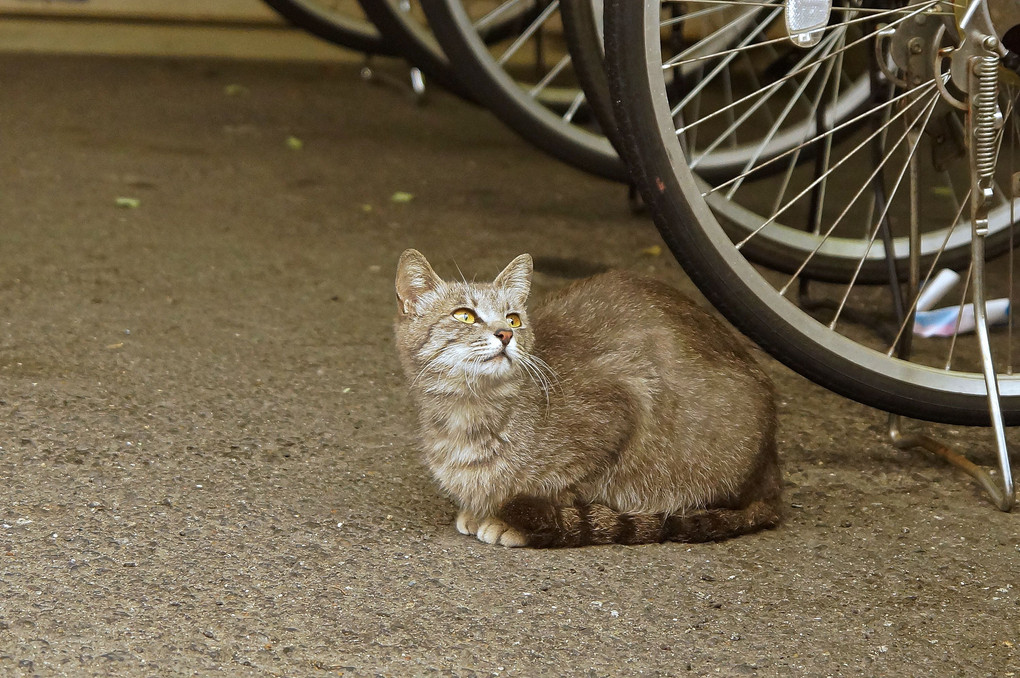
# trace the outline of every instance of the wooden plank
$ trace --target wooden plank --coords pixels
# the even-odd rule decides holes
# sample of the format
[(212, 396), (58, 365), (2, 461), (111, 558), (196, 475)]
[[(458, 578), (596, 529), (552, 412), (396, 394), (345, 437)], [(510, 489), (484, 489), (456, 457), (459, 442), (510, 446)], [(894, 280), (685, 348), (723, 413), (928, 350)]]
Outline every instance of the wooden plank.
[(27, 17), (93, 20), (98, 19), (123, 20), (161, 20), (172, 21), (260, 23), (279, 24), (283, 22), (276, 13), (259, 0), (175, 0), (171, 3), (164, 0), (0, 0), (0, 16), (11, 17)]
[(5, 18), (0, 23), (0, 50), (6, 52), (207, 57), (262, 60), (336, 61), (361, 61), (362, 55), (333, 45), (303, 32), (283, 26), (248, 26), (243, 28), (205, 24), (128, 23), (90, 20), (63, 21)]
[(260, 0), (82, 0), (0, 0), (0, 52), (215, 57), (250, 59), (286, 59), (308, 61), (351, 61), (363, 59), (361, 55), (320, 40), (292, 27)]

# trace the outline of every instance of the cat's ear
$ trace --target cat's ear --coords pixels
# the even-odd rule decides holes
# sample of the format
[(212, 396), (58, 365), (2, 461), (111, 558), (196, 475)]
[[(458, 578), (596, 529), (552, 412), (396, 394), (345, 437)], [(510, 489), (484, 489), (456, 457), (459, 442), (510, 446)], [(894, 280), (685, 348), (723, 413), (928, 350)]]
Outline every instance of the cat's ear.
[(529, 294), (533, 269), (533, 261), (530, 254), (522, 254), (515, 258), (495, 279), (494, 287), (508, 289), (519, 303), (523, 304)]
[(423, 255), (415, 249), (407, 249), (402, 254), (398, 263), (396, 279), (396, 292), (399, 311), (405, 315), (417, 313), (421, 298), (425, 294), (436, 289), (442, 284), (442, 280), (436, 274)]

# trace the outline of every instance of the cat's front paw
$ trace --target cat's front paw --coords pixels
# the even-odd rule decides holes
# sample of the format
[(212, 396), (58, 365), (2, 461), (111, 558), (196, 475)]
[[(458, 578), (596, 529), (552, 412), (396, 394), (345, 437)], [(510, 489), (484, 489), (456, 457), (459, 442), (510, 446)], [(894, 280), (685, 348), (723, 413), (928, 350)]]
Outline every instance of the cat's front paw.
[(476, 535), (479, 540), (485, 543), (510, 547), (522, 547), (527, 545), (527, 538), (526, 534), (512, 527), (498, 518), (489, 517), (482, 520), (477, 529)]
[(474, 515), (469, 511), (465, 509), (460, 511), (457, 516), (455, 523), (456, 528), (461, 534), (470, 535), (476, 535), (478, 531), (478, 522)]

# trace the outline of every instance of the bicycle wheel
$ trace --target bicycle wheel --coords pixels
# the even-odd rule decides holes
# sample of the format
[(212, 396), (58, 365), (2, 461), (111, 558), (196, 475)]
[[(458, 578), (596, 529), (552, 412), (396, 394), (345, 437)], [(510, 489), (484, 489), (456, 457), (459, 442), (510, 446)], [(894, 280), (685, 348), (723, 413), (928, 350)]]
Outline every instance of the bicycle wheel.
[(575, 167), (593, 174), (621, 182), (628, 181), (627, 170), (609, 141), (597, 127), (587, 109), (585, 97), (572, 72), (559, 18), (559, 0), (531, 0), (538, 10), (511, 38), (487, 45), (479, 33), (487, 26), (518, 6), (522, 0), (484, 0), (466, 3), (461, 0), (420, 0), (432, 30), (459, 77), (479, 100), (512, 129), (536, 146)]
[[(814, 135), (817, 122), (809, 117), (788, 116), (784, 124), (772, 132), (762, 124), (749, 133), (739, 126), (721, 139), (719, 134), (702, 134), (700, 138), (692, 134), (684, 139), (685, 154), (699, 158), (697, 174), (709, 184), (721, 184), (756, 163), (764, 166), (757, 174), (763, 175), (791, 169), (769, 159), (790, 152), (790, 165), (814, 161), (815, 147), (803, 143)], [(890, 273), (882, 244), (872, 247), (859, 274), (856, 266), (869, 242), (853, 237), (829, 237), (823, 244), (815, 234), (800, 228), (788, 228), (781, 222), (770, 225), (745, 245), (745, 253), (751, 260), (778, 270), (797, 270), (807, 252), (820, 248), (800, 275), (817, 280), (840, 281), (856, 274), (859, 282), (885, 284)], [(747, 94), (741, 89), (786, 76), (788, 92), (812, 86), (809, 68), (805, 73), (789, 73), (799, 51), (793, 45), (763, 45), (715, 68), (723, 59), (691, 59), (689, 63), (667, 71), (667, 90), (673, 102), (684, 99), (679, 94), (684, 83), (707, 77), (723, 81), (716, 87), (703, 89), (678, 108), (689, 125), (718, 107)], [(605, 65), (601, 23), (598, 8), (602, 0), (560, 0), (564, 28), (575, 68), (592, 111), (616, 149), (620, 151)], [(744, 3), (737, 10), (714, 4), (711, 11), (672, 12), (669, 31), (662, 36), (663, 43), (676, 43), (676, 34), (683, 34), (685, 51), (707, 57), (715, 50), (729, 53), (729, 49), (744, 41), (748, 33), (762, 26), (760, 5)], [(866, 73), (851, 64), (843, 68), (842, 77), (853, 82), (824, 113), (831, 126), (861, 124), (870, 92)], [(761, 225), (763, 219), (739, 200), (712, 198), (714, 206), (735, 241), (740, 241)], [(967, 266), (970, 256), (969, 235), (961, 230), (954, 234), (939, 258), (943, 266), (956, 269)], [(891, 239), (898, 277), (906, 279), (908, 240), (902, 235)], [(930, 263), (945, 238), (945, 231), (937, 230), (922, 237), (922, 260)], [(1000, 227), (988, 243), (989, 253), (1002, 253), (1009, 245), (1008, 234)], [(758, 117), (779, 116), (784, 102), (761, 104)], [(711, 17), (717, 15), (710, 30), (688, 25)]]
[[(936, 2), (894, 6), (835, 2), (819, 48), (802, 50), (805, 61), (788, 72), (836, 69), (837, 62), (855, 58), (852, 47), (866, 47), (857, 67), (868, 73), (869, 101), (862, 127), (821, 124), (808, 142), (817, 145), (816, 162), (799, 164), (755, 182), (755, 196), (745, 196), (742, 206), (730, 184), (705, 185), (685, 162), (684, 141), (690, 125), (678, 112), (676, 96), (686, 97), (694, 88), (669, 88), (666, 73), (682, 61), (662, 40), (675, 16), (675, 3), (665, 0), (607, 0), (606, 41), (617, 118), (637, 183), (668, 246), (703, 293), (729, 320), (782, 362), (820, 384), (860, 402), (911, 417), (960, 424), (988, 424), (988, 403), (973, 338), (955, 330), (963, 325), (962, 313), (952, 313), (949, 338), (914, 339), (909, 361), (894, 356), (911, 332), (918, 288), (942, 265), (942, 257), (954, 237), (969, 238), (973, 227), (963, 215), (970, 199), (968, 159), (944, 144), (960, 142), (958, 113), (944, 102), (934, 79), (947, 80), (940, 71), (891, 70), (895, 60), (888, 50), (918, 37), (924, 54), (936, 54), (955, 38), (955, 20), (940, 13)], [(860, 233), (858, 270), (862, 270), (883, 234), (914, 222), (918, 233), (942, 235), (912, 289), (864, 287), (856, 276), (840, 284), (810, 284), (806, 297), (801, 274), (849, 218)], [(1020, 205), (1012, 184), (1020, 136), (1015, 107), (1019, 86), (1008, 72), (997, 84), (1005, 123), (997, 138), (999, 165), (990, 225), (1011, 239)], [(799, 210), (799, 221), (812, 226), (817, 246), (805, 249), (799, 267), (777, 273), (756, 268), (746, 256), (745, 245)], [(1016, 356), (1011, 321), (993, 341), (1005, 420), (1011, 425), (1020, 424), (1020, 376), (1013, 373)], [(780, 88), (764, 85), (722, 107), (708, 109), (715, 120), (732, 113), (734, 121)], [(848, 83), (834, 77), (787, 98), (795, 103), (834, 100)], [(744, 209), (758, 220), (739, 242), (732, 240), (724, 210)], [(1012, 249), (999, 278), (989, 278), (990, 296), (1013, 297)], [(753, 43), (696, 56), (699, 61), (748, 55)], [(742, 176), (764, 173), (779, 155), (757, 160)], [(965, 302), (969, 276), (948, 304)], [(710, 3), (688, 0), (683, 12), (706, 10)], [(923, 25), (913, 19), (922, 15), (933, 24), (908, 36), (906, 29)], [(747, 7), (744, 1), (711, 0), (711, 6)], [(790, 43), (784, 29), (767, 38), (775, 44)], [(759, 12), (773, 12), (784, 3), (756, 3)], [(808, 104), (806, 116), (822, 117)]]
[(355, 0), (262, 0), (270, 7), (294, 25), (334, 44), (368, 54), (387, 56), (399, 56), (395, 47), (385, 41), (371, 21), (367, 19)]

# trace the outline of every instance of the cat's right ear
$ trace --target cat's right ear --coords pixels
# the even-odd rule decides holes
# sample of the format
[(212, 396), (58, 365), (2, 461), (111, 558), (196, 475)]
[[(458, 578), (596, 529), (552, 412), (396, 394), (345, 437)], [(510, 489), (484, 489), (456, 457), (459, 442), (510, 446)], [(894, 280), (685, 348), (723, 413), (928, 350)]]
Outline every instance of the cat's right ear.
[(396, 292), (399, 311), (405, 315), (417, 314), (422, 295), (435, 290), (442, 284), (442, 280), (436, 274), (423, 255), (415, 249), (407, 249), (402, 254), (398, 263), (396, 279)]
[(533, 258), (528, 254), (521, 254), (512, 261), (494, 280), (494, 286), (508, 290), (515, 299), (515, 303), (523, 305), (526, 301), (530, 291), (533, 268)]

